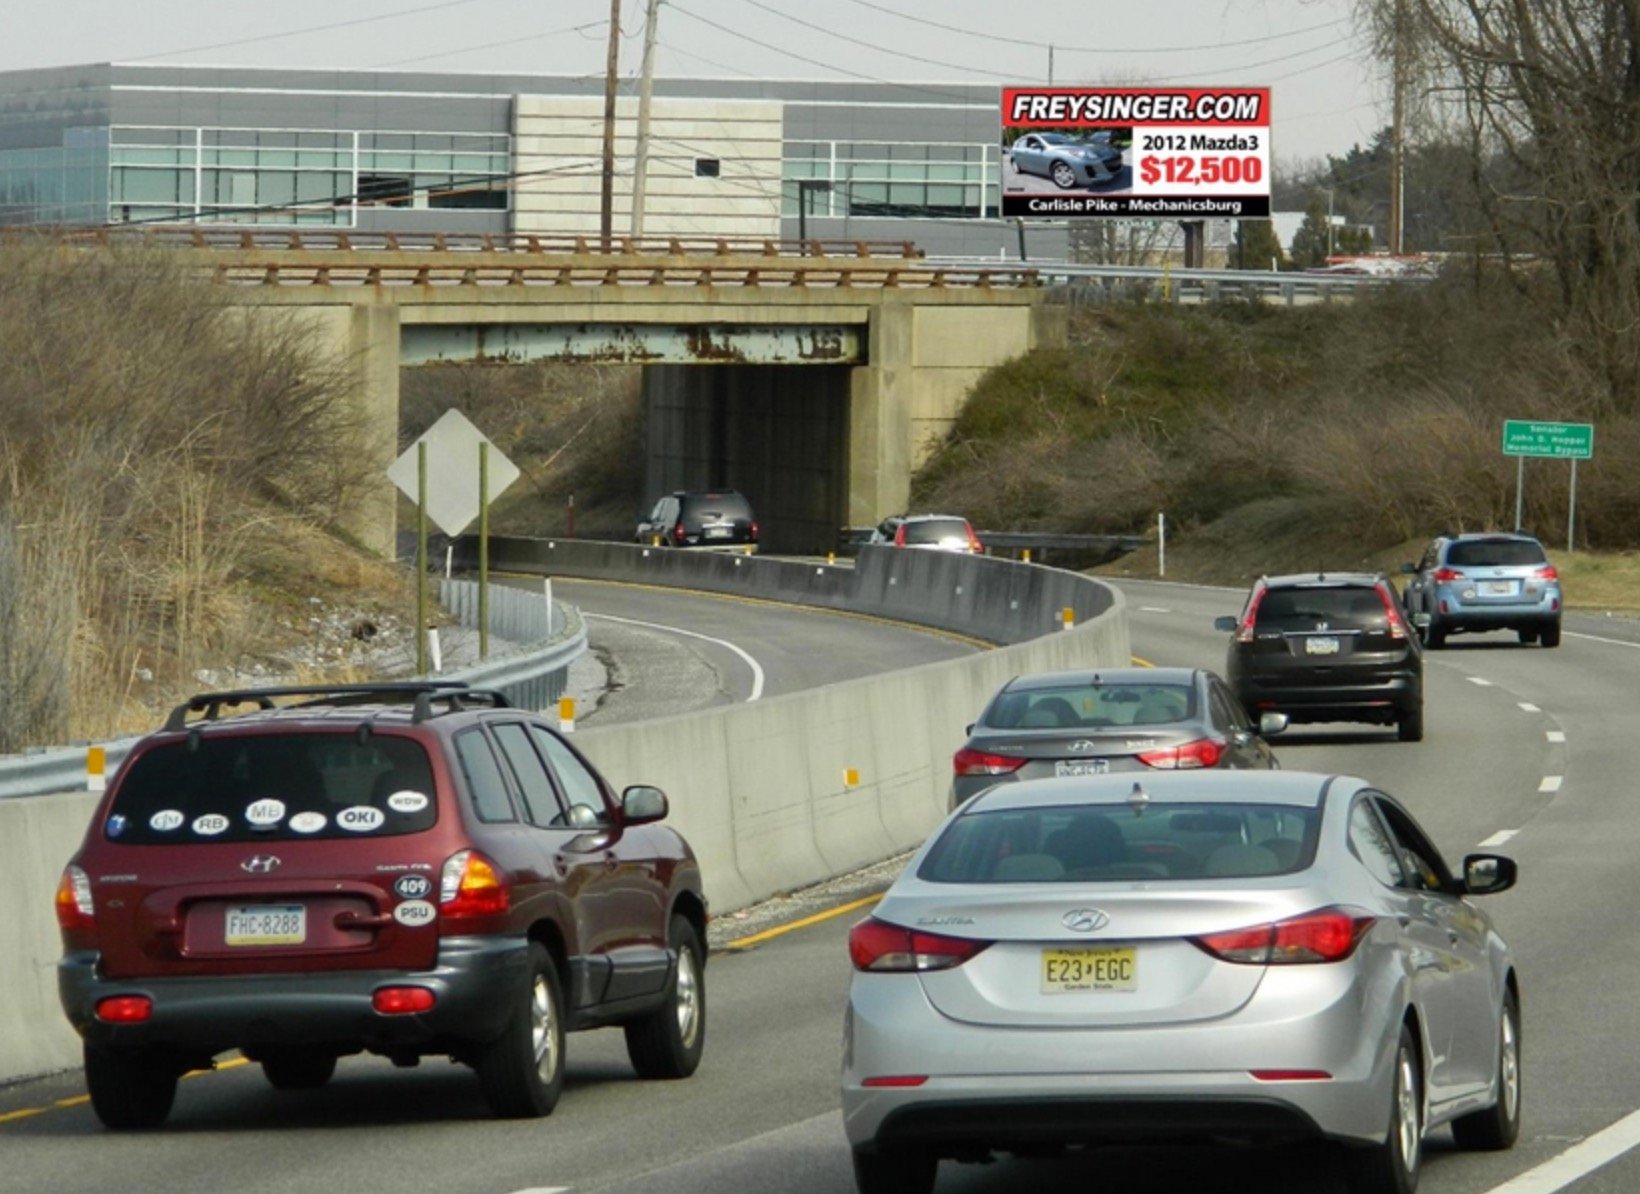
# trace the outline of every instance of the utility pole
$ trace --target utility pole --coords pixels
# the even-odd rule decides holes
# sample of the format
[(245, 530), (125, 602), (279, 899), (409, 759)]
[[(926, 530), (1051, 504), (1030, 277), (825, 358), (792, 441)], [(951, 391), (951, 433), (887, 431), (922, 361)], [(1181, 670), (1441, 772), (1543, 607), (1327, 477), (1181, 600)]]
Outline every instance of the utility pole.
[(620, 0), (611, 0), (611, 7), (606, 76), (602, 153), (600, 227), (600, 250), (606, 254), (612, 250), (613, 192), (616, 95), (620, 33)]
[(1048, 50), (1048, 76), (1047, 81), (1050, 86), (1054, 83), (1054, 46), (1049, 43)]
[(1407, 34), (1405, 15), (1405, 0), (1396, 0), (1393, 19), (1391, 167), (1388, 238), (1391, 255), (1400, 256), (1403, 251), (1403, 183), (1405, 130), (1404, 125), (1405, 112), (1404, 95), (1406, 78)]
[(632, 200), (631, 231), (634, 238), (642, 237), (650, 135), (650, 119), (655, 48), (657, 41), (657, 20), (660, 0), (649, 0), (647, 5), (638, 112)]

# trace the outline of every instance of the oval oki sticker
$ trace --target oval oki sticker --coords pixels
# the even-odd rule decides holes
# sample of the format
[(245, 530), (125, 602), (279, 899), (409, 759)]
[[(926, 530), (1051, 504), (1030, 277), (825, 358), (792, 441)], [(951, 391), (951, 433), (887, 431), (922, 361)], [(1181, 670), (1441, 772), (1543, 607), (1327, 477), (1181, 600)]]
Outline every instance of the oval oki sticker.
[(246, 809), (245, 818), (249, 824), (259, 827), (269, 827), (277, 824), (285, 818), (286, 806), (282, 801), (275, 799), (265, 799), (254, 802)]
[(410, 900), (401, 903), (394, 908), (393, 917), (399, 923), (406, 926), (419, 926), (432, 923), (437, 914), (435, 905), (423, 900)]
[(150, 817), (149, 826), (155, 832), (169, 832), (180, 828), (185, 822), (186, 818), (181, 811), (173, 809), (159, 810)]
[(289, 828), (297, 833), (310, 834), (321, 830), (327, 825), (327, 819), (324, 814), (305, 810), (290, 817)]
[(355, 832), (369, 832), (381, 827), (385, 820), (385, 814), (380, 810), (371, 806), (351, 806), (336, 813), (336, 823), (343, 829)]
[(386, 803), (389, 809), (396, 812), (408, 814), (422, 811), (429, 805), (429, 798), (423, 793), (411, 790), (402, 790), (393, 793), (387, 798)]
[(212, 813), (199, 816), (192, 823), (192, 828), (195, 833), (204, 836), (214, 836), (224, 833), (230, 826), (230, 820), (226, 815)]
[(404, 899), (419, 899), (430, 894), (432, 890), (432, 880), (426, 876), (413, 874), (399, 877), (395, 882), (393, 889), (396, 894)]

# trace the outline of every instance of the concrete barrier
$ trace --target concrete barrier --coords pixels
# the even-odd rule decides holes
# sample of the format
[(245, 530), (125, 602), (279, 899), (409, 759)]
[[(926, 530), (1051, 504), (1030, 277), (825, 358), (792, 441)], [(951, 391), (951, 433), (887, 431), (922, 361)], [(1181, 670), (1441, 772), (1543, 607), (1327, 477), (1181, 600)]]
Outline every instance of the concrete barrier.
[[(662, 584), (859, 611), (939, 627), (1010, 645), (972, 656), (771, 699), (634, 725), (581, 730), (575, 740), (616, 785), (655, 782), (670, 795), (673, 824), (689, 838), (701, 861), (709, 898), (717, 915), (880, 859), (916, 845), (947, 811), (951, 756), (986, 699), (1011, 676), (1027, 672), (1125, 664), (1130, 656), (1125, 606), (1116, 591), (1075, 574), (947, 553), (868, 548), (854, 568), (587, 543), (510, 540), (498, 544), (496, 567)], [(78, 793), (0, 800), (0, 898), (11, 912), (0, 923), (0, 1082), (78, 1065), (80, 1045), (58, 1009), (54, 968), (60, 949), (51, 900), (63, 866), (77, 847), (98, 796)], [(1076, 629), (1058, 631), (1058, 612), (1076, 610)], [(844, 783), (849, 768), (858, 772), (858, 783)]]

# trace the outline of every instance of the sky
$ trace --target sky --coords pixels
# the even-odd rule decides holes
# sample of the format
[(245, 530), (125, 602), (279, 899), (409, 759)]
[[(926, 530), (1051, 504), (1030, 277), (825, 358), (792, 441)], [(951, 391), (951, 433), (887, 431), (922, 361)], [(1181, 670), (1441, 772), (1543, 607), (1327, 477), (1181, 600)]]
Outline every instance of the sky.
[[(1369, 58), (1353, 20), (1350, 0), (783, 0), (663, 0), (658, 14), (657, 76), (1037, 84), (1051, 81), (1061, 85), (1162, 83), (1272, 87), (1273, 151), (1278, 173), (1364, 143), (1389, 119), (1383, 70)], [(602, 76), (611, 0), (281, 0), (275, 5), (236, 0), (15, 0), (0, 24), (0, 71), (104, 62), (186, 65), (343, 68)], [(641, 62), (645, 0), (622, 0), (620, 72), (630, 91)]]

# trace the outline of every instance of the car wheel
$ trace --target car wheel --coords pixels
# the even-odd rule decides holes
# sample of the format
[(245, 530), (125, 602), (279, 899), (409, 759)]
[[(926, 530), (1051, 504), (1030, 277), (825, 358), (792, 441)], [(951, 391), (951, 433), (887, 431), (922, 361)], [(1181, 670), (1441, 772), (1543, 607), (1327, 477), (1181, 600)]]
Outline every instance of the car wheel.
[(1347, 1155), (1350, 1185), (1355, 1194), (1412, 1194), (1417, 1188), (1424, 1126), (1421, 1069), (1417, 1044), (1409, 1028), (1402, 1024), (1392, 1075), (1389, 1127), (1386, 1140), (1381, 1144), (1351, 1150)]
[(1424, 644), (1429, 650), (1440, 649), (1445, 645), (1447, 631), (1437, 623), (1432, 616), (1424, 635)]
[(166, 1119), (173, 1105), (180, 1075), (175, 1066), (148, 1052), (118, 1051), (88, 1044), (83, 1049), (84, 1070), (92, 1107), (99, 1120), (110, 1129), (138, 1129), (156, 1127)]
[(935, 1183), (938, 1161), (935, 1156), (918, 1151), (902, 1150), (867, 1152), (856, 1149), (853, 1153), (853, 1164), (857, 1191), (861, 1194), (931, 1194)]
[(333, 1054), (316, 1050), (290, 1049), (261, 1053), (258, 1057), (267, 1081), (277, 1090), (310, 1090), (322, 1088), (329, 1082), (336, 1068), (338, 1058)]
[(528, 954), (529, 984), (518, 1000), (514, 1015), (499, 1038), (485, 1045), (477, 1054), (475, 1066), (486, 1100), (494, 1113), (503, 1118), (544, 1117), (552, 1112), (561, 1094), (564, 1077), (564, 1036), (563, 1003), (558, 973), (550, 953), (538, 943), (530, 943)]
[(1397, 721), (1398, 740), (1404, 742), (1421, 742), (1424, 736), (1423, 707), (1421, 702), (1414, 707), (1401, 713)]
[(641, 1078), (676, 1079), (690, 1076), (697, 1069), (703, 1052), (706, 1026), (706, 990), (704, 980), (704, 951), (694, 926), (683, 916), (672, 916), (669, 928), (669, 942), (678, 959), (666, 1002), (657, 1011), (624, 1027), (629, 1058)]
[(1558, 621), (1541, 628), (1539, 636), (1542, 646), (1546, 648), (1554, 648), (1559, 646), (1561, 638), (1561, 627)]
[(1077, 180), (1075, 171), (1066, 162), (1054, 162), (1050, 169), (1051, 180), (1062, 189), (1070, 189), (1076, 185)]
[(1519, 1013), (1514, 993), (1506, 990), (1500, 1019), (1498, 1068), (1496, 1080), (1497, 1099), (1492, 1107), (1459, 1117), (1452, 1124), (1454, 1138), (1459, 1147), (1470, 1150), (1496, 1151), (1511, 1148), (1519, 1137), (1521, 1089)]

